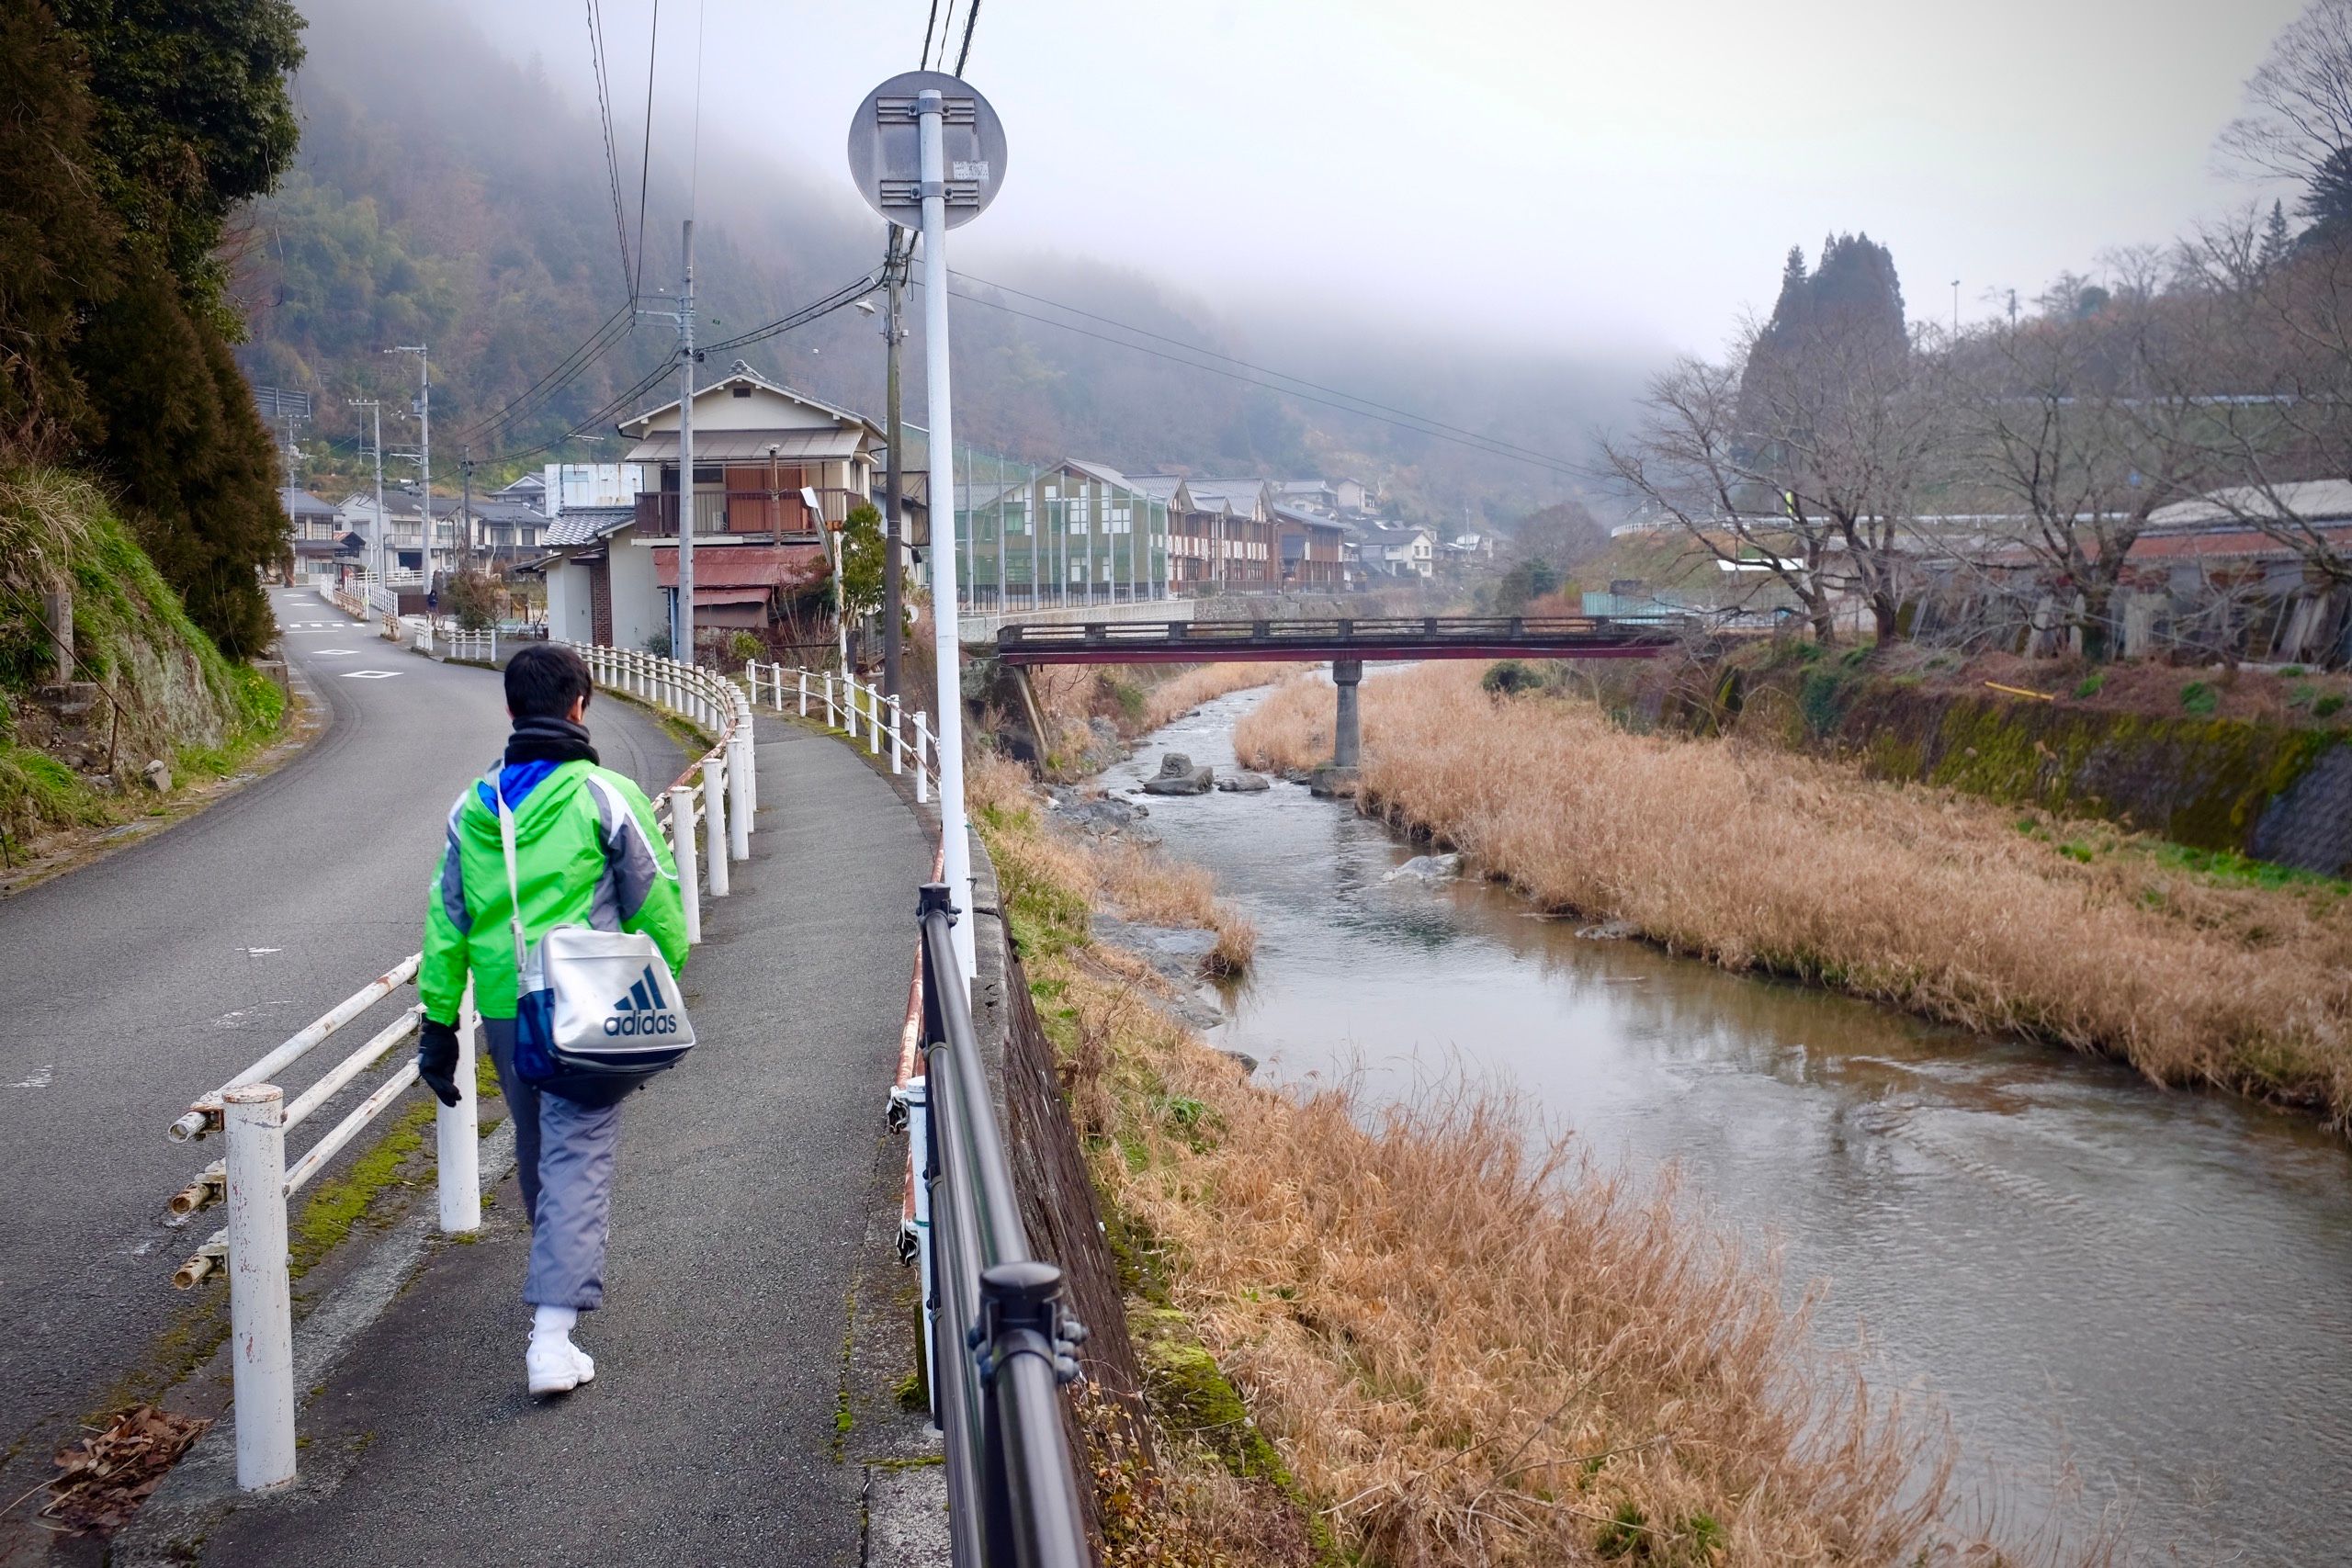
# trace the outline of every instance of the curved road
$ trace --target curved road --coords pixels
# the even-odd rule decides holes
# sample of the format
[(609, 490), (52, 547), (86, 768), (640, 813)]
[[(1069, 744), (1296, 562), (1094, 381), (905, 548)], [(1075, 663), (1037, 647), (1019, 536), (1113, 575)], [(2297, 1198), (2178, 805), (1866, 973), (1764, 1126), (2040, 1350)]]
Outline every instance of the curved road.
[[(48, 1454), (107, 1388), (142, 1361), (184, 1300), (167, 1285), (172, 1267), (220, 1222), (209, 1211), (181, 1230), (164, 1226), (164, 1201), (220, 1149), (168, 1143), (165, 1127), (198, 1096), (418, 946), (425, 892), (449, 802), (496, 757), (507, 726), (497, 675), (401, 652), (303, 589), (273, 595), (291, 661), (331, 711), (331, 722), (304, 752), (275, 773), (148, 840), (0, 903), (0, 1298), (9, 1321), (0, 1357), (0, 1502), (46, 1475)], [(605, 699), (589, 715), (604, 761), (653, 791), (684, 765), (681, 750), (644, 711)]]

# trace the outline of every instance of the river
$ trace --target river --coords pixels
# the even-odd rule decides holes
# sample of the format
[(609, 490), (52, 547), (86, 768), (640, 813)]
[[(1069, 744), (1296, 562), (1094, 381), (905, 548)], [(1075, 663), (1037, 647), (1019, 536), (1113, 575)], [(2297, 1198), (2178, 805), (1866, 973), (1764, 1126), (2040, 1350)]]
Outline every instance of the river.
[[(1229, 1016), (1211, 1042), (1250, 1055), (1277, 1082), (1355, 1074), (1371, 1096), (1406, 1096), (1454, 1071), (1515, 1090), (1542, 1127), (1572, 1129), (1602, 1160), (1679, 1168), (1685, 1190), (1746, 1235), (1783, 1246), (1791, 1290), (1826, 1280), (1818, 1334), (1842, 1346), (1866, 1332), (1879, 1381), (1930, 1388), (1952, 1415), (1970, 1486), (2000, 1501), (2003, 1537), (2080, 1528), (2108, 1508), (2132, 1562), (2335, 1563), (2352, 1552), (2352, 1157), (2310, 1121), (2217, 1096), (2160, 1091), (2109, 1063), (1951, 1030), (1827, 993), (1736, 976), (1632, 942), (1587, 939), (1505, 890), (1467, 881), (1430, 885), (1387, 876), (1415, 851), (1343, 804), (1279, 782), (1271, 793), (1151, 801), (1149, 824), (1173, 856), (1204, 865), (1261, 932), (1253, 975), (1223, 997)], [(1115, 792), (1136, 788), (1168, 750), (1231, 770), (1231, 726), (1261, 693), (1216, 701), (1159, 732), (1098, 782)]]

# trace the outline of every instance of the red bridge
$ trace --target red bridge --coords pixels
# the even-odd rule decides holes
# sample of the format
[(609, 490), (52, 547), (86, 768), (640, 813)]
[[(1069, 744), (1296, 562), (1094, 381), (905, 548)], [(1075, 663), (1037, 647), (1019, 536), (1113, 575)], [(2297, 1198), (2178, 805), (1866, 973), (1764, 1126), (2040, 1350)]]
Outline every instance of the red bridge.
[(1413, 660), (1433, 659), (1569, 659), (1655, 657), (1698, 633), (1704, 623), (1679, 618), (1625, 620), (1582, 616), (1430, 617), (1012, 625), (998, 633), (997, 656), (1012, 666), (1155, 662)]

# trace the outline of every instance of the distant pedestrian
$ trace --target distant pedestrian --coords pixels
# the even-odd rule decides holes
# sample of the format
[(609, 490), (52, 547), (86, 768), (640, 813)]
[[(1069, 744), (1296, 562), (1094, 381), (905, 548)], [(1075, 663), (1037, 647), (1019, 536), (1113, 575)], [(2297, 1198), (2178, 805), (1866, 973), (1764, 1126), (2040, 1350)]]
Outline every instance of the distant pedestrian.
[[(429, 893), (419, 987), (425, 1011), (417, 1056), (420, 1077), (445, 1104), (458, 1104), (465, 1089), (455, 1079), (459, 1047), (455, 1029), (469, 976), (515, 1132), (519, 1179), (532, 1238), (523, 1299), (534, 1308), (526, 1367), (532, 1394), (566, 1393), (594, 1377), (594, 1360), (570, 1338), (579, 1314), (600, 1305), (622, 1098), (644, 1080), (626, 1075), (566, 1073), (535, 1053), (517, 1069), (518, 976), (510, 883), (519, 890), (522, 941), (536, 942), (552, 928), (569, 925), (650, 935), (674, 975), (688, 954), (675, 865), (646, 797), (630, 780), (600, 767), (583, 719), (593, 689), (586, 665), (570, 648), (543, 642), (518, 649), (504, 669), (505, 703), (514, 725), (501, 764), (462, 794), (448, 814), (446, 845)], [(513, 820), (514, 863), (508, 865), (501, 806)], [(675, 1001), (655, 995), (650, 1005), (672, 1008)]]

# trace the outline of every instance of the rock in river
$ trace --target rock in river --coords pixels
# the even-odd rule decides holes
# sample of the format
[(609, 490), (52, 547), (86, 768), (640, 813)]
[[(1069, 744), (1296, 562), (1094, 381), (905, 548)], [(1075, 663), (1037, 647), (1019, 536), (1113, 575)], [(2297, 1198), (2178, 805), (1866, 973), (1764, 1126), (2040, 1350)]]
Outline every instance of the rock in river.
[(1159, 773), (1142, 786), (1148, 793), (1159, 795), (1195, 795), (1209, 793), (1214, 784), (1214, 770), (1206, 765), (1197, 765), (1184, 753), (1170, 752), (1163, 755)]
[(1421, 855), (1411, 858), (1385, 875), (1383, 881), (1416, 881), (1430, 883), (1453, 879), (1461, 874), (1461, 857), (1457, 852), (1440, 855)]
[(1252, 793), (1267, 791), (1271, 788), (1271, 781), (1265, 775), (1245, 770), (1238, 770), (1216, 780), (1214, 786), (1218, 792), (1232, 793)]

